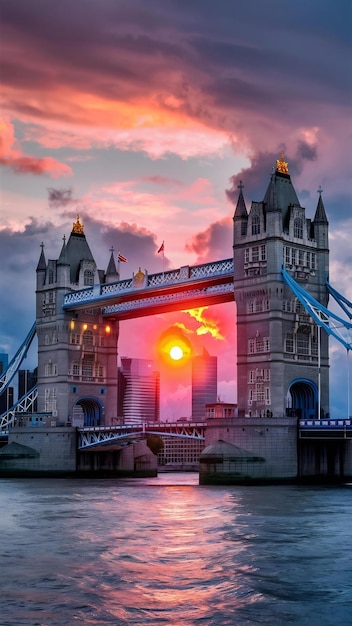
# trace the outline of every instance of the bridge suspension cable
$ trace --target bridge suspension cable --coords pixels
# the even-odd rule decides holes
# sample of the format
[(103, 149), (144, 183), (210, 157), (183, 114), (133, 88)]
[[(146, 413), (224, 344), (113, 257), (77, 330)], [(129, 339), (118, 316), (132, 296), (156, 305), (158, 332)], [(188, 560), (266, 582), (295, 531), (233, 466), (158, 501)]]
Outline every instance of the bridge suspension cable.
[[(292, 290), (301, 303), (318, 325), (323, 328), (330, 335), (334, 336), (348, 351), (352, 350), (352, 342), (349, 336), (347, 340), (344, 335), (351, 335), (352, 323), (342, 318), (330, 311), (320, 303), (297, 283), (283, 267), (282, 274), (285, 282)], [(341, 296), (347, 305), (348, 300)]]
[(27, 355), (28, 350), (36, 333), (36, 323), (34, 323), (24, 341), (11, 361), (6, 369), (2, 374), (0, 378), (0, 394), (2, 394), (8, 386), (19, 368), (23, 360)]
[(344, 311), (347, 316), (351, 319), (352, 319), (352, 303), (345, 297), (341, 294), (334, 288), (332, 286), (328, 281), (326, 284), (328, 290), (330, 294)]

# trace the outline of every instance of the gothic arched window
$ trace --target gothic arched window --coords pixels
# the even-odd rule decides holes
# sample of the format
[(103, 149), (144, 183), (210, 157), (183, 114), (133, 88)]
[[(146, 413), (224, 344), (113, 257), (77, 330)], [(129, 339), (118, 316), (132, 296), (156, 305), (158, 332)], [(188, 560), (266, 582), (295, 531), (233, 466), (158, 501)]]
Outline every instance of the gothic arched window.
[(255, 235), (260, 234), (260, 219), (258, 215), (254, 215), (252, 219), (252, 235)]

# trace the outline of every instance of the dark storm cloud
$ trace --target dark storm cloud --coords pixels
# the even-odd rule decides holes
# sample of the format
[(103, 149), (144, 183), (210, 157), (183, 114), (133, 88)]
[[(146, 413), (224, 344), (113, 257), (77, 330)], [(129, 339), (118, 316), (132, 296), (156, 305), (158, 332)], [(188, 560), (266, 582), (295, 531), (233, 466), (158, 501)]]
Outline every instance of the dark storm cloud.
[(62, 189), (48, 188), (48, 203), (50, 208), (55, 208), (64, 207), (71, 204), (74, 201), (72, 197), (72, 188)]
[[(195, 117), (220, 126), (220, 112), (213, 111), (213, 106), (228, 112), (223, 121), (226, 128), (238, 128), (238, 122), (230, 115), (235, 106), (245, 110), (272, 112), (274, 107), (278, 119), (284, 119), (289, 109), (291, 116), (311, 121), (314, 116), (314, 106), (326, 102), (349, 103), (351, 96), (351, 80), (346, 72), (347, 44), (350, 35), (347, 25), (351, 12), (351, 3), (339, 0), (339, 10), (331, 14), (332, 0), (290, 3), (274, 0), (262, 2), (231, 3), (151, 1), (117, 2), (106, 0), (97, 3), (79, 0), (48, 4), (45, 0), (2, 0), (3, 45), (4, 49), (2, 79), (6, 84), (47, 88), (63, 84), (84, 89), (89, 83), (89, 92), (102, 97), (119, 99), (144, 94), (146, 89), (155, 91), (156, 97), (166, 89), (183, 98), (184, 110)], [(200, 89), (209, 102), (195, 102), (186, 88), (187, 83)], [(11, 42), (14, 38), (21, 44), (16, 55)], [(46, 113), (33, 109), (33, 115), (42, 115)], [(16, 106), (23, 107), (23, 100), (19, 99)]]
[[(123, 278), (127, 277), (138, 271), (139, 267), (153, 273), (160, 271), (160, 261), (156, 253), (159, 246), (153, 233), (144, 228), (140, 228), (133, 224), (121, 222), (117, 225), (108, 225), (89, 215), (84, 214), (84, 206), (80, 211), (80, 221), (84, 228), (84, 233), (99, 270), (106, 270), (111, 253), (112, 248), (115, 254), (119, 252), (128, 258), (128, 262), (122, 264)], [(66, 227), (52, 228), (48, 225), (40, 231), (39, 225), (36, 225), (36, 233), (40, 232), (45, 245), (44, 252), (48, 258), (57, 258), (61, 249), (63, 235), (68, 239), (72, 228), (72, 223), (76, 221), (77, 212), (63, 207), (61, 215), (68, 222)], [(164, 260), (165, 269), (170, 264), (166, 256)], [(48, 233), (48, 242), (44, 236)]]
[[(11, 301), (8, 306), (1, 306), (0, 311), (1, 345), (0, 351), (6, 351), (12, 356), (17, 350), (33, 323), (35, 316), (36, 269), (41, 251), (41, 244), (44, 243), (44, 254), (46, 259), (57, 259), (62, 248), (63, 236), (68, 237), (72, 228), (70, 220), (66, 227), (56, 226), (49, 221), (44, 222), (31, 218), (23, 231), (13, 231), (8, 228), (0, 231), (0, 265), (2, 269), (0, 276), (0, 289), (2, 294), (11, 294)], [(86, 238), (99, 269), (106, 270), (111, 253), (109, 249), (113, 246), (116, 253), (119, 251), (128, 257), (128, 262), (121, 265), (122, 278), (130, 277), (141, 268), (153, 273), (161, 271), (160, 262), (156, 255), (157, 243), (154, 235), (144, 229), (139, 229), (135, 226), (123, 223), (116, 227), (108, 227), (97, 220), (82, 215)], [(75, 222), (76, 214), (72, 212), (71, 219)], [(169, 262), (165, 257), (165, 268)]]
[(41, 242), (53, 243), (56, 231), (54, 225), (49, 222), (41, 223), (31, 217), (29, 222), (25, 227), (23, 232), (13, 231), (8, 228), (0, 231), (0, 264), (1, 268), (0, 281), (0, 287), (4, 300), (11, 293), (11, 298), (7, 306), (0, 307), (1, 346), (3, 350), (8, 351), (11, 357), (15, 354), (33, 323), (35, 318), (35, 309), (36, 269), (41, 250), (40, 246)]
[[(229, 201), (236, 206), (239, 192), (239, 185), (242, 184), (244, 197), (248, 200), (248, 193), (250, 197), (249, 204), (246, 205), (248, 209), (251, 201), (262, 201), (264, 197), (267, 187), (270, 181), (270, 176), (279, 154), (283, 151), (285, 154), (285, 146), (281, 143), (275, 152), (265, 152), (259, 151), (251, 156), (251, 163), (250, 167), (243, 169), (237, 174), (230, 178), (231, 187), (226, 190), (226, 195)], [(297, 145), (296, 154), (289, 159), (289, 171), (293, 178), (302, 172), (305, 161), (316, 161), (318, 154), (317, 146), (314, 144), (311, 145), (305, 142), (301, 141)]]
[(228, 251), (231, 251), (232, 241), (232, 218), (225, 218), (220, 221), (212, 224), (205, 230), (195, 235), (192, 239), (190, 243), (186, 244), (185, 249), (189, 252), (194, 252), (198, 255), (197, 263), (202, 263), (216, 259), (228, 258)]
[(318, 153), (317, 149), (317, 145), (312, 145), (302, 141), (301, 140), (298, 144), (297, 148), (296, 157), (297, 159), (301, 158), (303, 160), (314, 161), (317, 159)]

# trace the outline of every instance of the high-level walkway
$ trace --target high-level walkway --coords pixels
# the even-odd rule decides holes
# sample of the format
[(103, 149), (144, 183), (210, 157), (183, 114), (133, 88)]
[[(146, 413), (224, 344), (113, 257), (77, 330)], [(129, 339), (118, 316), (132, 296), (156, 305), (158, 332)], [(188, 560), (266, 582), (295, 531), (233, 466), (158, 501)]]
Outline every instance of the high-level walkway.
[(95, 285), (90, 288), (72, 292), (67, 294), (64, 299), (63, 309), (67, 311), (101, 307), (103, 315), (108, 315), (120, 320), (127, 319), (179, 310), (181, 306), (185, 309), (234, 301), (233, 268), (233, 258), (208, 263), (194, 266), (184, 266), (177, 269), (155, 274), (150, 274), (141, 272), (132, 278), (108, 284)]

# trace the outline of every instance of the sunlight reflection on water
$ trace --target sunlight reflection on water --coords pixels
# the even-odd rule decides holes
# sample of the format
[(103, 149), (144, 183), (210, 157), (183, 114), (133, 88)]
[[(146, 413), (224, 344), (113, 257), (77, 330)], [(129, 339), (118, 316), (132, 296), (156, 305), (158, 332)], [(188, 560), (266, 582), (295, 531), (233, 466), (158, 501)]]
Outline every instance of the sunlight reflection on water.
[(5, 513), (0, 519), (1, 554), (2, 626), (104, 625), (241, 626), (264, 624), (279, 626), (283, 624), (312, 625), (352, 624), (350, 522), (352, 510), (351, 491), (343, 488), (263, 487), (206, 487), (198, 485), (198, 474), (164, 474), (155, 479), (119, 480), (0, 480), (0, 507)]

